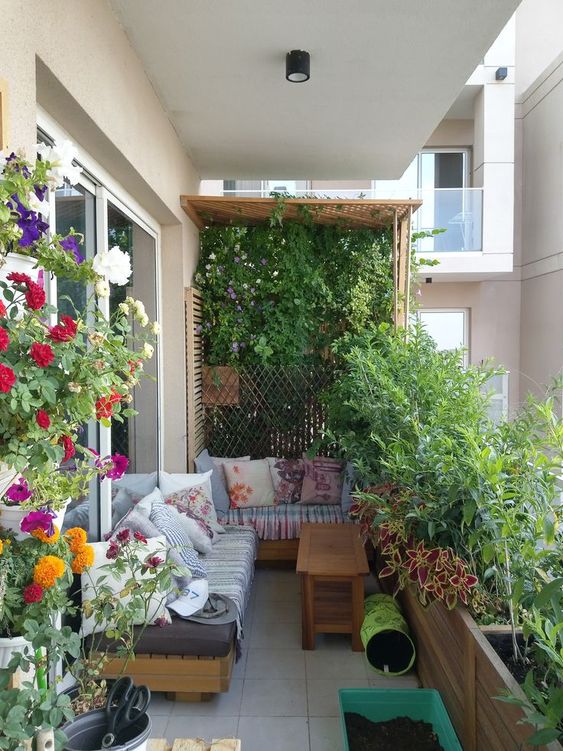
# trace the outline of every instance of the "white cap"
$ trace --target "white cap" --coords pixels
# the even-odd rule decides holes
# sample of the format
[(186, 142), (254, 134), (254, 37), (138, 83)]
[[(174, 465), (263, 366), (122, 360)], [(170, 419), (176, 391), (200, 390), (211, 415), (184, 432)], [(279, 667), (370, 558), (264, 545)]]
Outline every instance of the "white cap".
[(196, 579), (191, 581), (187, 588), (183, 591), (182, 595), (172, 602), (166, 606), (177, 613), (181, 616), (186, 617), (203, 608), (208, 598), (208, 583), (207, 579)]

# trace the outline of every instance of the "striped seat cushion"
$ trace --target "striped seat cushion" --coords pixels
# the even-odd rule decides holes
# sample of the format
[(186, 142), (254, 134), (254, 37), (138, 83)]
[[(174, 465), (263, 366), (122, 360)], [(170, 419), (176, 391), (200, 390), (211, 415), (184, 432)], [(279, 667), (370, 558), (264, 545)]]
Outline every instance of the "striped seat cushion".
[(276, 540), (297, 539), (300, 534), (301, 525), (306, 522), (317, 523), (342, 523), (350, 521), (347, 515), (343, 514), (341, 505), (317, 504), (306, 505), (296, 504), (282, 504), (272, 507), (264, 507), (231, 509), (221, 522), (230, 525), (246, 525), (254, 528), (261, 540)]

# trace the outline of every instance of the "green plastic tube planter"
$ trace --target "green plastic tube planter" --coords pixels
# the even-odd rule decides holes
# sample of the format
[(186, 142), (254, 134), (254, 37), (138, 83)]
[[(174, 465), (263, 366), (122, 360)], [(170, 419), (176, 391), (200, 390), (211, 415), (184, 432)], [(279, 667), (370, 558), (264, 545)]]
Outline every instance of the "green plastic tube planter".
[(361, 637), (367, 660), (375, 671), (384, 675), (400, 675), (409, 671), (414, 665), (416, 654), (415, 646), (409, 635), (408, 625), (399, 608), (396, 601), (392, 596), (383, 594), (375, 594), (367, 597), (364, 603), (365, 616), (361, 629)]

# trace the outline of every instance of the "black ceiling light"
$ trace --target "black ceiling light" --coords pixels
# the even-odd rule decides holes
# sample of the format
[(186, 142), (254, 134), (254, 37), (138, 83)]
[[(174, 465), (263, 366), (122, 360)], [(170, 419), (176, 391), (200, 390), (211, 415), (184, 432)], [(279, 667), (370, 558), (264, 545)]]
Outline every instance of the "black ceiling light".
[(293, 50), (287, 53), (286, 58), (286, 79), (291, 82), (304, 82), (310, 79), (310, 55), (307, 51), (299, 50)]

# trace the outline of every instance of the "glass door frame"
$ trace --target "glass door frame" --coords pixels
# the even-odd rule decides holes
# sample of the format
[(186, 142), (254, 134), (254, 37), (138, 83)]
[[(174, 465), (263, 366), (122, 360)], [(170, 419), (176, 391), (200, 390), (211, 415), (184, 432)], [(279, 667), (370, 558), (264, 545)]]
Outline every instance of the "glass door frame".
[[(112, 204), (129, 219), (134, 222), (155, 241), (155, 278), (156, 314), (157, 320), (162, 321), (161, 226), (133, 197), (129, 195), (109, 173), (83, 149), (69, 133), (43, 109), (38, 106), (37, 115), (37, 126), (47, 137), (56, 141), (69, 140), (75, 144), (77, 151), (76, 161), (83, 169), (78, 183), (96, 197), (96, 253), (108, 249), (108, 203)], [(163, 451), (163, 428), (162, 347), (160, 341), (156, 350), (157, 390), (157, 456), (158, 468), (162, 467)], [(99, 484), (99, 501), (97, 526), (101, 536), (111, 530), (111, 479)], [(111, 429), (95, 423), (88, 430), (94, 429), (98, 431), (99, 450), (102, 455), (109, 454), (111, 450)], [(50, 302), (57, 300), (57, 288), (56, 279), (46, 279), (46, 292)], [(53, 232), (56, 225), (55, 192), (51, 190), (49, 224)], [(99, 309), (107, 316), (109, 315), (109, 298), (102, 298), (97, 300)]]

